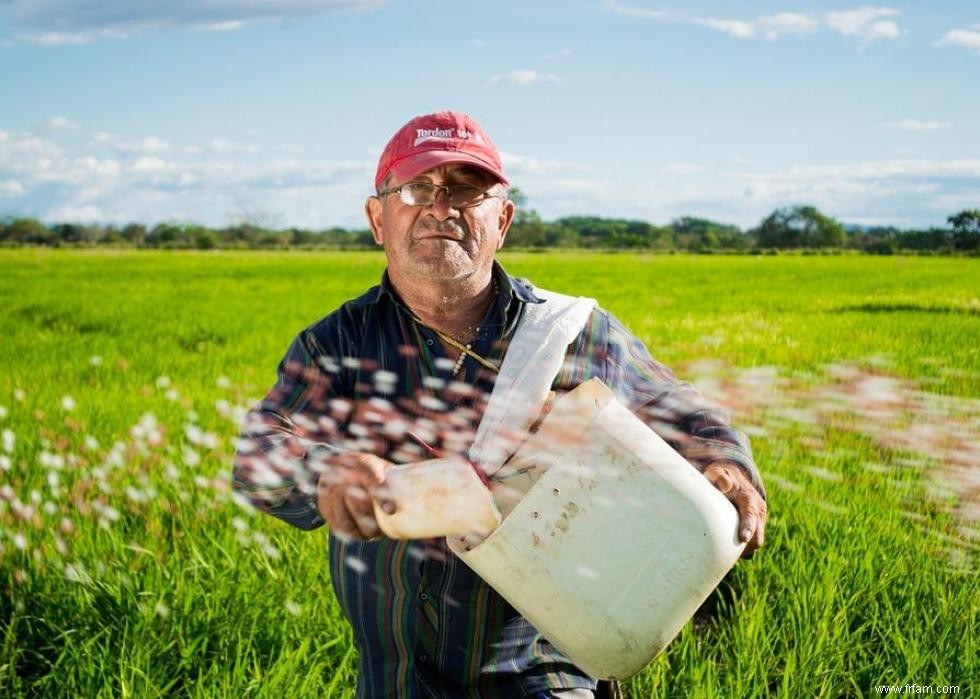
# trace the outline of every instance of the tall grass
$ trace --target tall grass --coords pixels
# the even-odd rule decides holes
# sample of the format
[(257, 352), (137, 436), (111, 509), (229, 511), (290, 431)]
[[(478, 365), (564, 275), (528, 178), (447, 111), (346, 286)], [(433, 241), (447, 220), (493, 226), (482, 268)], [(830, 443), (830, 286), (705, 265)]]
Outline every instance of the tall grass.
[[(228, 480), (234, 438), (243, 410), (273, 382), (275, 365), (295, 332), (378, 280), (384, 259), (371, 253), (199, 253), (0, 251), (0, 536), (0, 693), (6, 696), (351, 696), (357, 657), (329, 585), (323, 532), (303, 533), (254, 513), (231, 497)], [(728, 407), (749, 432), (769, 489), (771, 513), (766, 548), (737, 566), (702, 615), (628, 687), (635, 697), (874, 696), (874, 685), (957, 685), (966, 697), (978, 678), (977, 465), (980, 460), (980, 262), (968, 259), (836, 257), (688, 257), (571, 254), (505, 254), (507, 269), (556, 290), (595, 296), (643, 339), (653, 353)]]

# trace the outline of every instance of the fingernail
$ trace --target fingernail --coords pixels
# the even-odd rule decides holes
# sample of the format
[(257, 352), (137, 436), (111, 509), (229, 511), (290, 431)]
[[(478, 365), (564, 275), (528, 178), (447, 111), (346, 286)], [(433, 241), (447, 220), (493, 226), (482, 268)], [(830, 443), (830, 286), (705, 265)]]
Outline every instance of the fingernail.
[(386, 514), (391, 515), (395, 513), (396, 509), (395, 503), (389, 500), (385, 500), (381, 502), (381, 508)]
[(752, 531), (747, 528), (742, 530), (741, 535), (741, 541), (746, 542), (751, 538)]

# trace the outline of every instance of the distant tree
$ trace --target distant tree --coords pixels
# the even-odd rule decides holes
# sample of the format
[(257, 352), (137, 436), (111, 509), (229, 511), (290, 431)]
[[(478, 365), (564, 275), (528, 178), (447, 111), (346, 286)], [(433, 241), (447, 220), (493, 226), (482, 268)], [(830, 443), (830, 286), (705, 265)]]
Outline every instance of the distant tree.
[(747, 249), (750, 245), (750, 239), (736, 226), (729, 224), (725, 224), (702, 218), (683, 216), (671, 222), (670, 227), (673, 233), (674, 244), (681, 249), (701, 250), (726, 249)]
[(538, 212), (528, 207), (526, 195), (518, 187), (511, 187), (508, 192), (508, 197), (516, 206), (515, 216), (507, 235), (507, 244), (511, 247), (545, 247), (548, 243), (549, 226), (542, 219)]
[(821, 248), (842, 246), (847, 239), (847, 233), (839, 222), (823, 214), (810, 205), (779, 208), (763, 220), (755, 231), (758, 246), (765, 248)]
[(6, 241), (17, 244), (36, 245), (50, 245), (56, 242), (54, 234), (41, 222), (33, 218), (16, 218), (5, 227), (4, 233)]
[(60, 223), (51, 227), (51, 231), (56, 239), (62, 243), (74, 245), (81, 244), (90, 244), (96, 242), (100, 237), (101, 230), (97, 227), (74, 223)]
[(957, 250), (972, 251), (980, 250), (980, 209), (962, 211), (947, 218), (947, 222), (952, 226), (952, 243)]
[(136, 246), (142, 246), (145, 242), (147, 235), (147, 229), (145, 225), (138, 223), (129, 223), (122, 229), (121, 234), (122, 238), (127, 242)]

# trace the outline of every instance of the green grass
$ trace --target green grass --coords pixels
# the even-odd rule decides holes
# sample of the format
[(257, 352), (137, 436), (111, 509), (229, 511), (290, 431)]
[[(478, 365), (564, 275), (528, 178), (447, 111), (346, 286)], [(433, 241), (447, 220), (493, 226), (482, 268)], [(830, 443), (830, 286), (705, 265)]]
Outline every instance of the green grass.
[[(0, 250), (0, 397), (1, 427), (15, 435), (9, 470), (0, 472), (0, 573), (0, 694), (7, 696), (351, 696), (356, 656), (329, 586), (323, 532), (303, 533), (237, 505), (229, 496), (228, 478), (237, 414), (271, 384), (278, 359), (296, 332), (379, 279), (384, 258), (370, 253), (199, 253)], [(636, 697), (874, 696), (874, 684), (958, 685), (966, 697), (977, 683), (978, 579), (975, 477), (980, 387), (980, 261), (974, 259), (839, 257), (696, 257), (570, 253), (504, 255), (508, 270), (556, 290), (594, 296), (646, 342), (653, 355), (726, 400), (738, 423), (748, 428), (770, 492), (771, 517), (764, 551), (737, 566), (714, 599), (712, 615), (683, 632), (629, 687)], [(213, 447), (201, 442), (189, 425), (215, 437)], [(896, 399), (866, 382), (885, 379)]]

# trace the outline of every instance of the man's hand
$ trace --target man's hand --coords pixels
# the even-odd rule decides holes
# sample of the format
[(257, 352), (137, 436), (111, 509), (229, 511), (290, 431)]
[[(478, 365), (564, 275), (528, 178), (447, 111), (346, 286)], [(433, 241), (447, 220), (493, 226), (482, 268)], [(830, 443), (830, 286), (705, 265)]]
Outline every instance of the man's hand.
[(368, 540), (380, 536), (380, 530), (374, 514), (374, 499), (379, 499), (386, 512), (394, 513), (394, 503), (383, 499), (384, 474), (393, 464), (374, 455), (365, 453), (342, 453), (331, 459), (326, 472), (320, 478), (318, 484), (318, 509), (333, 533), (342, 538), (357, 540)]
[(739, 513), (739, 539), (747, 544), (741, 556), (747, 557), (763, 545), (765, 524), (767, 516), (767, 504), (753, 485), (750, 479), (741, 467), (729, 462), (720, 461), (710, 464), (702, 474), (723, 494), (733, 503)]

